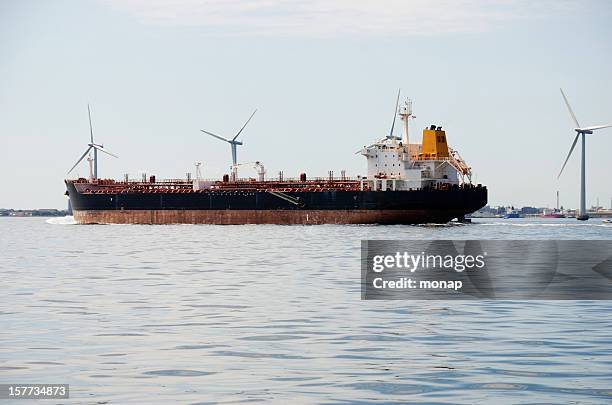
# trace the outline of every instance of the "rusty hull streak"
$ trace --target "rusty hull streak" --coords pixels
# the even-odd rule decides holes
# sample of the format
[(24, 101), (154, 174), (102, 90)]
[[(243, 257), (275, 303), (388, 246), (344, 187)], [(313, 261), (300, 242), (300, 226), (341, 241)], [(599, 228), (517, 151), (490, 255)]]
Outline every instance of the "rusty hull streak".
[(297, 224), (309, 225), (326, 224), (411, 224), (422, 222), (425, 218), (430, 222), (446, 222), (455, 217), (457, 213), (446, 211), (440, 212), (438, 217), (432, 218), (431, 210), (77, 210), (72, 213), (77, 223), (82, 224), (203, 224), (226, 225), (257, 224), (284, 224), (288, 225)]

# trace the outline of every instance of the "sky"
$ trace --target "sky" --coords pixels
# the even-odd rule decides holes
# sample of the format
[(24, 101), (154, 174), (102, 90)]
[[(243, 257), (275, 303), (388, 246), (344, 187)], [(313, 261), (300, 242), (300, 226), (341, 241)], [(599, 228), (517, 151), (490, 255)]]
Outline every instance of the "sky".
[[(87, 106), (90, 102), (95, 140), (120, 157), (99, 156), (99, 176), (106, 178), (140, 177), (142, 171), (163, 178), (184, 178), (200, 160), (204, 177), (217, 178), (228, 171), (231, 161), (230, 146), (201, 132), (200, 128), (231, 138), (256, 108), (258, 112), (242, 134), (237, 158), (242, 162), (262, 161), (270, 176), (296, 177), (301, 171), (313, 176), (346, 170), (349, 177), (365, 173), (365, 158), (354, 152), (389, 132), (397, 90), (414, 101), (413, 138), (430, 123), (445, 127), (450, 145), (458, 150), (474, 171), (474, 181), (488, 186), (490, 205), (554, 206), (557, 189), (565, 207), (578, 207), (580, 172), (579, 149), (575, 151), (560, 179), (556, 178), (574, 138), (573, 124), (558, 90), (562, 86), (582, 126), (612, 123), (612, 3), (608, 1), (440, 0), (300, 0), (208, 1), (184, 0), (107, 0), (57, 1), (5, 0), (0, 3), (0, 168), (4, 184), (0, 193), (0, 208), (66, 208), (65, 174), (86, 149), (89, 138)], [(612, 196), (612, 127), (587, 136), (587, 204), (610, 205)], [(87, 176), (87, 163), (81, 163), (70, 176)], [(255, 169), (245, 164), (240, 174), (255, 177)]]

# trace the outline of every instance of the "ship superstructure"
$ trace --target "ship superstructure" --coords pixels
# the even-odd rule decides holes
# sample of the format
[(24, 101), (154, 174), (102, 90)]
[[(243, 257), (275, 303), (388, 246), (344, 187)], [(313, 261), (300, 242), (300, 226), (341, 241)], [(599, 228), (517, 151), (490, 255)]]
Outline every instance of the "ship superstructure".
[(432, 125), (422, 131), (422, 143), (409, 143), (409, 120), (412, 116), (412, 100), (407, 100), (398, 111), (403, 123), (403, 136), (399, 138), (393, 135), (393, 128), (390, 135), (371, 145), (363, 148), (360, 152), (367, 160), (367, 177), (361, 181), (370, 189), (379, 191), (394, 190), (414, 190), (435, 187), (447, 187), (460, 184), (471, 183), (471, 170), (457, 152), (448, 146), (446, 133), (440, 126)]
[[(422, 143), (409, 143), (409, 121), (412, 117), (412, 102), (408, 99), (396, 112), (390, 134), (357, 152), (366, 157), (367, 171), (365, 176), (347, 177), (343, 170), (338, 178), (330, 171), (326, 177), (307, 178), (306, 173), (300, 173), (298, 178), (286, 178), (281, 171), (277, 179), (266, 178), (266, 170), (261, 162), (237, 163), (234, 143), (246, 124), (231, 141), (211, 133), (207, 133), (230, 143), (232, 147), (232, 160), (231, 173), (218, 180), (204, 179), (201, 173), (201, 163), (196, 163), (196, 178), (157, 180), (155, 176), (143, 177), (142, 181), (99, 179), (90, 175), (89, 179), (66, 180), (67, 190), (76, 220), (80, 223), (132, 223), (161, 224), (182, 223), (227, 224), (267, 223), (276, 224), (352, 224), (375, 223), (387, 224), (444, 223), (472, 212), (487, 204), (487, 188), (471, 183), (471, 170), (457, 152), (448, 146), (446, 132), (439, 126), (432, 125), (422, 130)], [(256, 171), (257, 178), (238, 178), (238, 167), (250, 164)], [(403, 121), (403, 137), (396, 137), (393, 133), (396, 115)]]

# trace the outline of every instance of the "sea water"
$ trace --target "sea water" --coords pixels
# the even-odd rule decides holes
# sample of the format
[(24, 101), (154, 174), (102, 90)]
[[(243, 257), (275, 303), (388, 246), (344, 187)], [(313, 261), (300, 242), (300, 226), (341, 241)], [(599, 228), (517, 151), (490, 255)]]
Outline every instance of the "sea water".
[(612, 301), (362, 301), (360, 293), (360, 240), (370, 239), (612, 239), (612, 227), (595, 218), (583, 223), (572, 219), (475, 219), (473, 224), (436, 226), (283, 226), (261, 225), (229, 226), (184, 225), (168, 226), (119, 225), (76, 226), (70, 218), (0, 218), (0, 277), (3, 286), (0, 301), (0, 383), (41, 383), (70, 384), (70, 399), (44, 403), (97, 404), (199, 404), (217, 402), (339, 403), (416, 402), (441, 403), (612, 403)]

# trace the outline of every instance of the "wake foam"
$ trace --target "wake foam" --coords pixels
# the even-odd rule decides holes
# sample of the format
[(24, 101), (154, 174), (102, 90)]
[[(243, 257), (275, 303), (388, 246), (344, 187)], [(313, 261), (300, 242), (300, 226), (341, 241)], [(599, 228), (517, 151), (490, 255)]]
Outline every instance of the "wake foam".
[(74, 225), (78, 223), (75, 221), (73, 216), (65, 216), (63, 217), (55, 217), (47, 219), (45, 222), (49, 224), (60, 225)]

